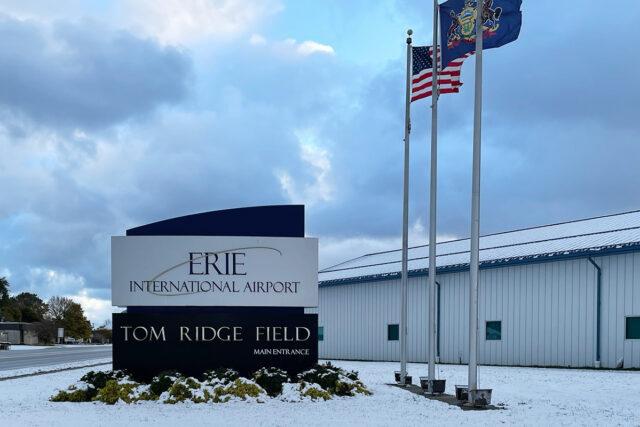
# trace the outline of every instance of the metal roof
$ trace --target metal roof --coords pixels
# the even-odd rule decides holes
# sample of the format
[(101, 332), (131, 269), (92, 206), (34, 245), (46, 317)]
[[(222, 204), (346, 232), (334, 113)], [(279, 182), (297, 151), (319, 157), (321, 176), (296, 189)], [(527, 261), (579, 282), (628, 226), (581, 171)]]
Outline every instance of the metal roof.
[[(489, 266), (523, 262), (531, 262), (565, 257), (595, 255), (604, 251), (611, 251), (640, 249), (640, 210), (629, 212), (517, 230), (481, 236), (480, 241), (480, 266), (485, 268)], [(320, 285), (326, 285), (365, 279), (374, 280), (398, 274), (401, 269), (401, 249), (390, 251), (371, 253), (319, 270)], [(437, 243), (437, 271), (468, 269), (469, 257), (469, 238)], [(409, 270), (414, 274), (421, 272), (426, 274), (428, 265), (428, 244), (409, 248)]]

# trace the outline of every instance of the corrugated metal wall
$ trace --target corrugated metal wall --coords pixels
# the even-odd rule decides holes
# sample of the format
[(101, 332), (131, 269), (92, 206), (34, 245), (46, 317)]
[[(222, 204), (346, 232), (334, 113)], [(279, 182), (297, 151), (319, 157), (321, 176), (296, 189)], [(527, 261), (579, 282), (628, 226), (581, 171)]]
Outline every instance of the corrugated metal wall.
[[(479, 362), (485, 364), (507, 365), (593, 367), (596, 356), (596, 269), (585, 259), (511, 266), (481, 271), (479, 294)], [(324, 341), (319, 343), (320, 358), (376, 360), (399, 360), (399, 341), (387, 341), (387, 324), (399, 324), (400, 280), (320, 287), (319, 325), (324, 327)], [(602, 338), (601, 357), (603, 367), (615, 367), (619, 359), (624, 359), (624, 367), (640, 368), (640, 340), (625, 340), (625, 316), (640, 315), (640, 252), (593, 258), (602, 268)], [(441, 292), (440, 358), (444, 363), (466, 363), (468, 347), (468, 271), (438, 275)], [(426, 276), (409, 279), (408, 300), (408, 357), (410, 361), (425, 361), (427, 356), (427, 317), (428, 297)], [(485, 341), (485, 321), (500, 320), (502, 324), (502, 339), (498, 341)]]

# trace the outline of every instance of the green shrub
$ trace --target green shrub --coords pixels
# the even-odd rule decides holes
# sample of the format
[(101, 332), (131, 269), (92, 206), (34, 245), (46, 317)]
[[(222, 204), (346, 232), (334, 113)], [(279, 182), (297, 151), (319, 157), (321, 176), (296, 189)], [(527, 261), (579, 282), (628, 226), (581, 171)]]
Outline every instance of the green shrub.
[(272, 367), (273, 368), (262, 368), (254, 373), (253, 380), (266, 391), (269, 396), (274, 397), (282, 393), (283, 383), (289, 382), (289, 378), (286, 372), (280, 369)]
[(353, 396), (358, 393), (367, 395), (371, 394), (364, 385), (358, 378), (358, 373), (355, 371), (346, 371), (327, 362), (321, 365), (317, 365), (313, 368), (298, 375), (299, 379), (306, 382), (318, 384), (323, 389), (334, 395), (343, 396)]
[[(164, 372), (154, 378), (147, 384), (142, 384), (132, 381), (126, 373), (121, 371), (90, 371), (82, 377), (82, 381), (58, 392), (49, 399), (53, 402), (81, 402), (98, 401), (108, 404), (114, 404), (119, 401), (130, 403), (163, 399), (165, 403), (175, 403), (189, 401), (197, 403), (212, 402), (226, 402), (237, 399), (262, 401), (268, 395), (272, 397), (282, 395), (282, 400), (295, 402), (309, 398), (313, 400), (330, 400), (333, 395), (344, 396), (354, 396), (358, 394), (371, 394), (358, 378), (358, 373), (354, 371), (347, 371), (327, 363), (315, 367), (298, 375), (298, 384), (292, 384), (286, 372), (276, 368), (262, 368), (254, 373), (253, 381), (240, 377), (236, 371), (229, 369), (220, 369), (206, 373), (204, 383), (193, 377), (185, 377), (174, 371)], [(286, 392), (282, 392), (286, 384)]]
[(132, 396), (132, 391), (139, 385), (135, 383), (127, 383), (119, 384), (117, 380), (107, 380), (105, 387), (100, 389), (94, 399), (101, 402), (112, 405), (121, 400), (126, 403), (131, 403), (136, 400)]
[(69, 386), (67, 390), (61, 390), (56, 394), (50, 398), (50, 401), (55, 402), (89, 402), (96, 396), (97, 392), (96, 388), (88, 384), (84, 387), (78, 387), (74, 385)]
[[(164, 403), (173, 403), (182, 402), (186, 400), (192, 400), (195, 396), (194, 391), (201, 389), (201, 385), (199, 381), (192, 377), (180, 377), (171, 385), (168, 391), (169, 393), (169, 398)], [(199, 398), (200, 401), (200, 395)]]
[(169, 399), (165, 400), (165, 403), (173, 403), (182, 402), (188, 400), (192, 398), (193, 394), (190, 388), (185, 384), (181, 382), (176, 382), (170, 387), (169, 392)]
[(153, 378), (150, 384), (149, 391), (152, 395), (159, 396), (163, 393), (169, 390), (174, 383), (180, 376), (180, 374), (174, 371), (166, 371), (161, 373)]
[(225, 386), (216, 387), (214, 391), (213, 402), (227, 402), (233, 398), (238, 398), (244, 400), (248, 398), (259, 398), (267, 393), (258, 385), (253, 382), (243, 378), (239, 378)]
[(311, 398), (313, 400), (323, 399), (324, 401), (332, 399), (331, 393), (314, 384), (307, 384), (303, 382), (300, 385), (301, 394), (302, 396)]
[(223, 383), (227, 383), (232, 382), (240, 378), (240, 376), (238, 372), (232, 369), (224, 368), (220, 368), (215, 370), (207, 371), (203, 376), (205, 380), (214, 383), (222, 382)]
[(108, 380), (118, 380), (123, 379), (128, 377), (126, 373), (122, 371), (90, 371), (81, 377), (81, 381), (83, 381), (91, 385), (96, 389), (100, 389), (104, 387)]

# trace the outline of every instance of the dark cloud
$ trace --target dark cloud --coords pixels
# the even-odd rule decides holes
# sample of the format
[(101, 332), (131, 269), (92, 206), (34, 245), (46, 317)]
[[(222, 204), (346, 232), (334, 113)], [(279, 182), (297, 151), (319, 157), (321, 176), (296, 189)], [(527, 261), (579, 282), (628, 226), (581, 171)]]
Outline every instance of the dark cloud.
[[(49, 130), (37, 132), (6, 115), (0, 146), (12, 161), (0, 161), (0, 186), (4, 188), (0, 222), (0, 268), (11, 267), (17, 290), (25, 285), (29, 267), (43, 267), (80, 274), (99, 296), (108, 297), (109, 236), (143, 223), (200, 211), (289, 201), (275, 174), (285, 170), (298, 185), (313, 185), (313, 167), (300, 156), (299, 129), (313, 132), (316, 144), (329, 153), (332, 196), (307, 207), (308, 233), (324, 238), (364, 236), (389, 240), (400, 235), (401, 223), (404, 98), (404, 29), (379, 28), (398, 40), (398, 57), (381, 69), (364, 69), (337, 55), (300, 56), (282, 46), (221, 45), (196, 62), (192, 91), (180, 108), (162, 110), (147, 121), (123, 121), (184, 97), (190, 65), (184, 54), (123, 33), (90, 30), (86, 24), (59, 23), (50, 29), (5, 18), (0, 24), (0, 59), (8, 78), (0, 80), (0, 102), (27, 115)], [(574, 4), (538, 0), (524, 3), (524, 27), (518, 42), (485, 53), (485, 84), (481, 230), (486, 233), (625, 210), (640, 207), (638, 167), (640, 131), (636, 123), (640, 96), (639, 59), (631, 52), (640, 8), (630, 1), (620, 10), (604, 10), (595, 2), (584, 3), (578, 11)], [(439, 193), (439, 234), (469, 235), (473, 106), (473, 59), (463, 69), (462, 93), (440, 98)], [(412, 107), (411, 220), (427, 223), (430, 102), (422, 101)], [(413, 2), (410, 11), (421, 26), (427, 29), (430, 10), (422, 16), (424, 2)], [(78, 141), (67, 125), (93, 127)]]
[(153, 41), (141, 39), (123, 31), (113, 31), (95, 22), (83, 22), (79, 23), (59, 22), (49, 26), (32, 21), (23, 21), (0, 15), (0, 68), (2, 75), (0, 82), (0, 104), (10, 111), (22, 113), (41, 125), (66, 126), (94, 128), (106, 126), (147, 113), (162, 103), (173, 103), (183, 98), (187, 90), (190, 61), (186, 55), (173, 48), (160, 46)]

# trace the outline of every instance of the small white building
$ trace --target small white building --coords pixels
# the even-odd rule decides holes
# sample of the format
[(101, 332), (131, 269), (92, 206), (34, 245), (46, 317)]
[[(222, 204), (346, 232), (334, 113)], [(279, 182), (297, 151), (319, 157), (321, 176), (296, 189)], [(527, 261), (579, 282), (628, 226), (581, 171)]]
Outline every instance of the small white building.
[[(481, 364), (518, 366), (640, 368), (640, 211), (625, 213), (487, 235), (480, 239), (479, 326), (478, 355)], [(362, 255), (320, 271), (319, 308), (319, 354), (321, 358), (364, 360), (399, 360), (400, 282), (401, 250)], [(436, 355), (442, 363), (468, 363), (469, 238), (439, 243), (437, 249), (438, 314)], [(427, 361), (428, 301), (428, 245), (409, 249), (408, 316), (408, 361), (423, 362)]]

